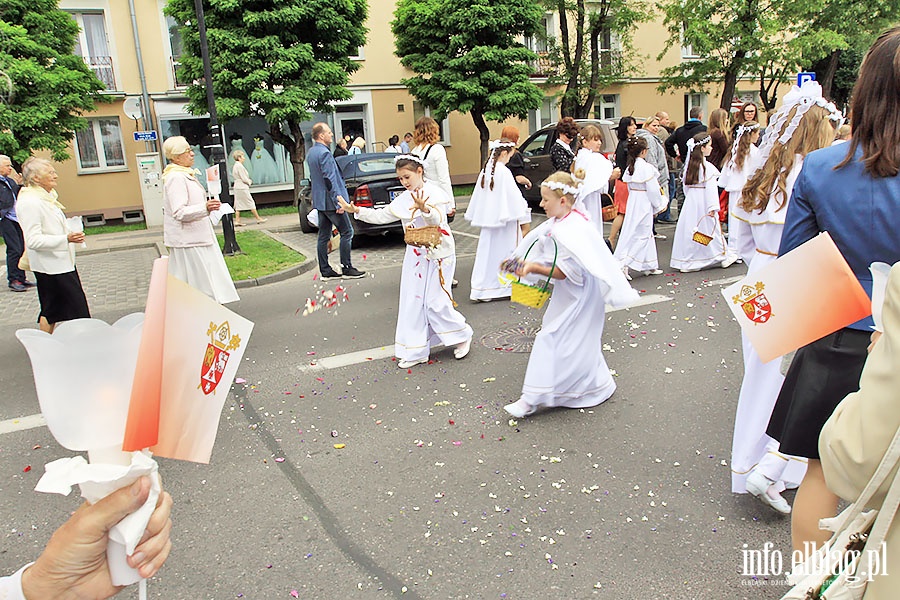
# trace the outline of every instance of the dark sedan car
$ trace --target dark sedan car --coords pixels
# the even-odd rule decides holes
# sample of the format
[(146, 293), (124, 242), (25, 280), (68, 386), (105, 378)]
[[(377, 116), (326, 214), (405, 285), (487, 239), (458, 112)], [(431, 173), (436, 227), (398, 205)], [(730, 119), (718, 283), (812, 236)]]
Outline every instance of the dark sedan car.
[[(390, 153), (372, 153), (341, 156), (335, 159), (346, 185), (350, 201), (361, 207), (378, 208), (390, 203), (396, 195), (405, 191), (397, 178), (393, 160), (396, 154)], [(302, 232), (308, 233), (317, 230), (306, 218), (311, 209), (311, 192), (308, 181), (304, 180), (305, 184), (300, 193), (298, 210)], [(369, 235), (382, 234), (392, 231), (402, 231), (400, 221), (385, 225), (375, 225), (351, 218), (355, 235)]]
[[(550, 158), (550, 149), (557, 139), (556, 124), (551, 124), (535, 132), (523, 143), (519, 146), (518, 150), (522, 155), (525, 166), (525, 174), (533, 184), (530, 190), (525, 191), (524, 195), (529, 204), (533, 207), (538, 205), (540, 201), (540, 183), (554, 171)], [(603, 144), (601, 151), (609, 156), (614, 153), (618, 142), (613, 123), (607, 120), (585, 119), (575, 120), (581, 128), (587, 125), (593, 125), (599, 128), (603, 137)], [(576, 141), (572, 143), (573, 150), (577, 152)]]

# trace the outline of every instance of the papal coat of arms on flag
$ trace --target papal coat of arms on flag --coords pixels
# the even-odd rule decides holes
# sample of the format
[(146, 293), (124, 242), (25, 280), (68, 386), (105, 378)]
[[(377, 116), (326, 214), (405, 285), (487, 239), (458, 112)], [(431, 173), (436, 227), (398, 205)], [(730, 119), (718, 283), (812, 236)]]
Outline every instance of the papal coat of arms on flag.
[(739, 294), (735, 295), (732, 299), (734, 303), (740, 305), (746, 317), (755, 323), (766, 323), (772, 315), (771, 305), (763, 292), (765, 285), (761, 282), (756, 282), (755, 286), (747, 285), (743, 285)]
[(238, 348), (242, 342), (239, 335), (231, 336), (230, 325), (226, 321), (218, 325), (211, 321), (207, 333), (210, 337), (210, 342), (207, 346), (202, 365), (200, 386), (204, 394), (208, 395), (214, 392), (223, 375), (230, 355), (230, 351)]

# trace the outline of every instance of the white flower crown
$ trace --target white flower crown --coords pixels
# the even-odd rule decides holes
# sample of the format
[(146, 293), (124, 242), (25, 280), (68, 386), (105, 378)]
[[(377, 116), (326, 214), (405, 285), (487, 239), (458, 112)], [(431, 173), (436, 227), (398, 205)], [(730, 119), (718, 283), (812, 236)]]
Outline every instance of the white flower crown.
[(416, 155), (410, 154), (399, 154), (394, 157), (393, 161), (395, 165), (401, 160), (410, 160), (416, 162), (424, 168), (425, 164), (424, 160)]
[(493, 151), (499, 148), (512, 148), (516, 146), (515, 142), (507, 141), (506, 142), (499, 140), (493, 140), (489, 142), (489, 150)]
[(577, 195), (580, 184), (580, 180), (575, 180), (579, 182), (574, 187), (564, 183), (560, 182), (551, 182), (545, 181), (541, 183), (541, 186), (552, 190), (556, 190), (561, 191), (565, 194)]
[(689, 153), (697, 146), (703, 146), (711, 141), (711, 136), (708, 135), (698, 141), (696, 141), (692, 138), (686, 142), (686, 146)]

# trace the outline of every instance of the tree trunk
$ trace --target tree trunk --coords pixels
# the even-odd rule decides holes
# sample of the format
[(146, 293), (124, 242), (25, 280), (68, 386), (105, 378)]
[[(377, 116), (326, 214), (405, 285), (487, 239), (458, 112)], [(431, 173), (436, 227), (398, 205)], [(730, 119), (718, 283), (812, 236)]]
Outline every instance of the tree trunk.
[(563, 2), (559, 2), (560, 31), (563, 43), (564, 52), (564, 60), (567, 78), (566, 87), (560, 107), (562, 117), (569, 116), (579, 118), (581, 84), (579, 80), (580, 74), (579, 69), (583, 59), (584, 51), (585, 19), (585, 0), (577, 0), (576, 9), (576, 25), (574, 55), (572, 55), (569, 43), (568, 13)]
[(292, 166), (293, 174), (293, 206), (297, 206), (299, 202), (299, 194), (301, 186), (301, 182), (305, 175), (304, 165), (305, 155), (305, 145), (303, 135), (298, 122), (294, 121), (288, 121), (288, 126), (291, 131), (291, 135), (285, 135), (281, 129), (280, 125), (270, 124), (269, 129), (270, 135), (275, 142), (285, 147), (288, 152)]
[(833, 81), (840, 61), (841, 50), (839, 49), (833, 51), (829, 57), (823, 76), (819, 82), (822, 87), (824, 98), (830, 98), (832, 94)]
[(735, 94), (738, 75), (736, 68), (733, 67), (726, 70), (723, 85), (723, 89), (720, 104), (720, 108), (730, 112), (731, 105)]
[(479, 109), (473, 109), (471, 112), (472, 118), (475, 125), (479, 132), (480, 145), (481, 165), (483, 165), (487, 162), (488, 154), (488, 145), (490, 134), (488, 127), (484, 119), (483, 112)]

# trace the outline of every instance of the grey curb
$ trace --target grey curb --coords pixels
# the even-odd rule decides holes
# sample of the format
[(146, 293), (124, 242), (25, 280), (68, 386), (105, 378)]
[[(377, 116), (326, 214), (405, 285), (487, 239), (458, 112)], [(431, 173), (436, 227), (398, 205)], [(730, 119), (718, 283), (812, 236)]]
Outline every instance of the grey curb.
[(278, 282), (293, 278), (303, 274), (311, 270), (315, 266), (316, 262), (308, 259), (302, 263), (276, 273), (257, 278), (234, 281), (235, 288), (249, 288)]

